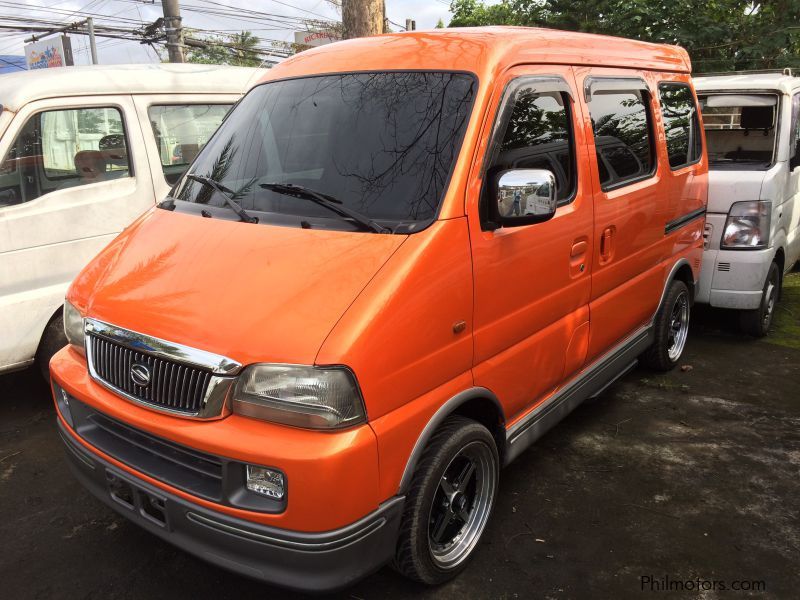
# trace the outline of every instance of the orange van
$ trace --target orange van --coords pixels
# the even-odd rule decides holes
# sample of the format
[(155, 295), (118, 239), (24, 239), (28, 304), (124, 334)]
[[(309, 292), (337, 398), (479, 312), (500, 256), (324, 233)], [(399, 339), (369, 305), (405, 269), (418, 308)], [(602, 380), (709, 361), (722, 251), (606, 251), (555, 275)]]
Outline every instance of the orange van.
[(687, 54), (680, 48), (598, 36), (525, 28), (477, 28), (391, 34), (329, 45), (300, 54), (276, 67), (235, 107), (166, 199), (127, 228), (75, 279), (65, 302), (65, 329), (71, 343), (50, 362), (60, 430), (75, 475), (96, 497), (153, 533), (218, 566), (294, 589), (338, 589), (390, 562), (406, 576), (433, 585), (458, 574), (481, 539), (498, 493), (498, 471), (585, 399), (596, 395), (640, 361), (657, 369), (671, 369), (681, 358), (702, 254), (708, 163)]

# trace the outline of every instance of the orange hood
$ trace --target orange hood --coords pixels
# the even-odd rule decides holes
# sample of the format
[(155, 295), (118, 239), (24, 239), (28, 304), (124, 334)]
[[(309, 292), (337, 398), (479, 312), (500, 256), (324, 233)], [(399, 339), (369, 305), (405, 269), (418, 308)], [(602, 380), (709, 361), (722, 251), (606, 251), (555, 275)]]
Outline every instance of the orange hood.
[(120, 235), (77, 277), (67, 297), (90, 317), (170, 341), (221, 354), (245, 364), (272, 361), (312, 365), (318, 351), (329, 332), (374, 275), (404, 241), (406, 236), (314, 230), (208, 219), (153, 208)]

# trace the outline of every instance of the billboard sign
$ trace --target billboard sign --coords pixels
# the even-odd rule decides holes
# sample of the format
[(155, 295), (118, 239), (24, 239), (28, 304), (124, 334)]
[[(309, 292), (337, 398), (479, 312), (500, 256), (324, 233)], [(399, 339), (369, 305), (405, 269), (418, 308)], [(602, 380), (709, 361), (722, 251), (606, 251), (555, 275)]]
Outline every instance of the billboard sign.
[(341, 40), (336, 33), (328, 31), (304, 31), (302, 32), (295, 32), (295, 43), (299, 45), (315, 47), (335, 42)]
[(70, 38), (65, 35), (49, 39), (37, 41), (26, 45), (24, 49), (26, 61), (29, 69), (41, 69), (55, 67), (69, 66), (73, 65), (72, 51)]

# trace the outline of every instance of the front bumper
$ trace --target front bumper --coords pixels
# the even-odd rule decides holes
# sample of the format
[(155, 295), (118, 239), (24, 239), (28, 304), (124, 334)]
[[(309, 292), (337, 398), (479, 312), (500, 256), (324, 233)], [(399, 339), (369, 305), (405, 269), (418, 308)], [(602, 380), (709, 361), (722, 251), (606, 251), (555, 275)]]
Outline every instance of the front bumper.
[(721, 308), (752, 310), (760, 307), (766, 276), (773, 258), (774, 251), (770, 248), (762, 250), (728, 250), (706, 249), (703, 254), (701, 274), (695, 301)]
[(81, 483), (99, 500), (150, 532), (186, 551), (217, 566), (254, 578), (301, 591), (330, 591), (345, 587), (376, 570), (391, 559), (394, 554), (404, 498), (396, 497), (382, 504), (377, 510), (352, 524), (336, 530), (320, 533), (304, 533), (271, 527), (232, 517), (206, 508), (155, 486), (118, 468), (86, 448), (59, 418), (59, 432), (64, 443), (70, 468)]

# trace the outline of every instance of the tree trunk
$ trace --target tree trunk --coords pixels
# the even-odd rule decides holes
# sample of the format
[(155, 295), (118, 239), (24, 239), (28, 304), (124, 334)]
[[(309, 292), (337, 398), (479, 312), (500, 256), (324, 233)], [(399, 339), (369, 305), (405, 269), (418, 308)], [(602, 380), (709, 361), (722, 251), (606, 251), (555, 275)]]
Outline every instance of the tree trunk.
[(384, 23), (385, 9), (384, 0), (342, 0), (343, 38), (347, 39), (380, 34), (384, 32)]

